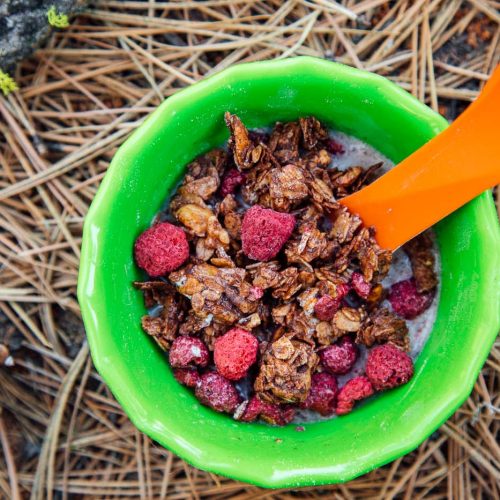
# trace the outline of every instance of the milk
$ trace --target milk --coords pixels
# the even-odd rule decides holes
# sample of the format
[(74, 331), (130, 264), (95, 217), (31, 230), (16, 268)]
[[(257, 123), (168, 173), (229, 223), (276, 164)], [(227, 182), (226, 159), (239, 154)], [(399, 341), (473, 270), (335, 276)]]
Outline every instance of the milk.
[[(361, 166), (366, 168), (378, 162), (384, 162), (377, 174), (381, 175), (393, 167), (394, 163), (370, 146), (355, 138), (339, 132), (334, 132), (329, 135), (344, 147), (345, 153), (333, 156), (332, 167), (343, 170), (353, 166)], [(415, 319), (406, 321), (409, 330), (410, 346), (410, 355), (414, 362), (422, 350), (429, 336), (436, 318), (440, 294), (440, 282), (434, 298), (430, 307)], [(410, 278), (412, 273), (409, 257), (401, 250), (397, 250), (393, 255), (390, 271), (382, 282), (385, 289), (394, 283)], [(356, 376), (364, 374), (364, 367), (366, 362), (367, 350), (365, 346), (359, 346), (360, 355), (352, 370), (348, 374), (336, 377), (340, 388), (349, 380)], [(304, 410), (299, 410), (293, 422), (300, 423), (311, 422), (330, 419), (335, 417), (322, 417), (315, 412)], [(440, 256), (431, 230), (431, 236), (433, 240), (433, 251), (435, 259), (435, 271), (440, 277)], [(390, 304), (386, 299), (381, 305), (392, 311)]]

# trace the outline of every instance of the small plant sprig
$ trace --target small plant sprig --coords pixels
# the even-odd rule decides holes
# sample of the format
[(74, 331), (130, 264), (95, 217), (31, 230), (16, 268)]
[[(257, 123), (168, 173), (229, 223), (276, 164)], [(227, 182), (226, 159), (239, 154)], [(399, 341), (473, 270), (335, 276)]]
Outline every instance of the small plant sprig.
[(5, 97), (6, 96), (12, 92), (18, 90), (18, 86), (14, 79), (7, 73), (6, 73), (1, 70), (0, 71), (0, 89), (3, 93)]
[(69, 21), (67, 15), (62, 13), (57, 13), (56, 8), (53, 4), (47, 12), (47, 18), (50, 25), (57, 28), (65, 28), (69, 26)]

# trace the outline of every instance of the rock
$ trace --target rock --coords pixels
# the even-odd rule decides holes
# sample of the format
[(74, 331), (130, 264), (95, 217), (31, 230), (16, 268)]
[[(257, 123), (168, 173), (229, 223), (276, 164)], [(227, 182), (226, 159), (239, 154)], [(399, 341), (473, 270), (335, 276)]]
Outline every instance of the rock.
[(85, 3), (85, 0), (1, 0), (0, 5), (0, 69), (6, 72), (11, 71), (19, 61), (31, 54), (49, 33), (54, 29), (48, 24), (47, 13), (51, 6), (55, 6), (57, 12), (69, 15), (82, 8)]

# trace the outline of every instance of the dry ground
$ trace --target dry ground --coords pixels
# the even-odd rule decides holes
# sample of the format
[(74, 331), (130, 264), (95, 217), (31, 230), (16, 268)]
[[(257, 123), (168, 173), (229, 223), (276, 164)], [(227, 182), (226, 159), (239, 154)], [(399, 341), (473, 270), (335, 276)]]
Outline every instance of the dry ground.
[(196, 470), (136, 431), (92, 367), (75, 297), (83, 218), (117, 147), (165, 97), (205, 76), (237, 62), (305, 54), (334, 59), (387, 76), (452, 120), (475, 97), (500, 57), (500, 2), (492, 0), (404, 0), (390, 1), (271, 0), (145, 1), (97, 1), (65, 30), (56, 32), (43, 48), (18, 68), (16, 78), (22, 90), (0, 100), (0, 342), (9, 349), (15, 366), (0, 366), (0, 498), (69, 498), (295, 498), (499, 498), (499, 422), (500, 348), (496, 344), (476, 383), (474, 392), (456, 414), (413, 453), (346, 485), (296, 491), (268, 491)]

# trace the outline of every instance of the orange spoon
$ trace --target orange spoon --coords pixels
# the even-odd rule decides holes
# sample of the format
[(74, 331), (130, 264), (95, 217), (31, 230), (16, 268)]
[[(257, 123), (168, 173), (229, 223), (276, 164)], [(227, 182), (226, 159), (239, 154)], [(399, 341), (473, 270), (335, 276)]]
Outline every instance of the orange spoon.
[(428, 228), (484, 191), (500, 183), (500, 66), (498, 66), (476, 101), (445, 130), (412, 154), (390, 171), (362, 190), (341, 200), (342, 204), (361, 217), (365, 225), (375, 226), (377, 242), (384, 248), (394, 250), (424, 230)]

